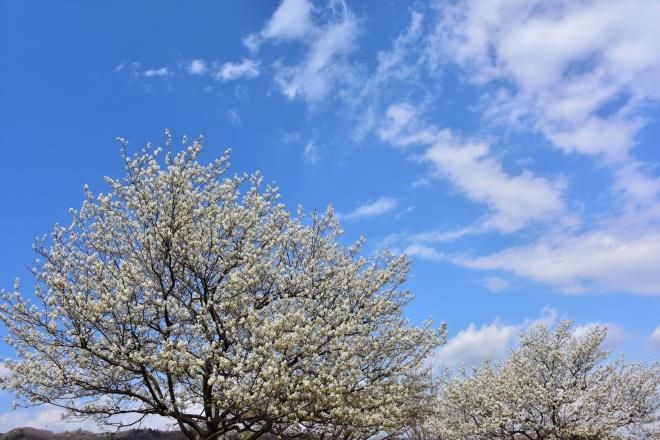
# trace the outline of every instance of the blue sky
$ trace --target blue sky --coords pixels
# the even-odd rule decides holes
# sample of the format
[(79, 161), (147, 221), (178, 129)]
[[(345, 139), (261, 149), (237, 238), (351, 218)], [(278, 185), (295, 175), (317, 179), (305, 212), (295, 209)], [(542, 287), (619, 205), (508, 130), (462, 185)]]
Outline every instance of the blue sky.
[[(430, 316), (449, 325), (451, 339), (436, 359), (451, 366), (503, 355), (521, 330), (538, 321), (552, 323), (564, 317), (575, 319), (581, 330), (595, 324), (610, 325), (609, 347), (634, 359), (655, 360), (660, 352), (660, 56), (659, 1), (590, 1), (480, 0), (423, 2), (369, 1), (119, 2), (45, 2), (0, 0), (0, 207), (0, 287), (10, 288), (16, 275), (28, 286), (32, 239), (49, 231), (55, 223), (69, 224), (68, 208), (81, 206), (83, 184), (104, 192), (103, 176), (121, 176), (123, 169), (115, 136), (123, 136), (137, 149), (148, 142), (163, 143), (166, 126), (177, 136), (206, 134), (203, 160), (212, 160), (231, 146), (234, 172), (261, 170), (267, 181), (277, 183), (287, 206), (322, 210), (331, 203), (342, 220), (347, 244), (364, 234), (368, 252), (384, 246), (409, 254), (413, 261), (408, 287), (417, 295), (407, 312), (416, 323)], [(10, 411), (11, 396), (0, 396), (0, 431), (26, 424), (60, 430), (89, 424), (62, 424), (54, 408)], [(11, 352), (0, 345), (0, 356)]]

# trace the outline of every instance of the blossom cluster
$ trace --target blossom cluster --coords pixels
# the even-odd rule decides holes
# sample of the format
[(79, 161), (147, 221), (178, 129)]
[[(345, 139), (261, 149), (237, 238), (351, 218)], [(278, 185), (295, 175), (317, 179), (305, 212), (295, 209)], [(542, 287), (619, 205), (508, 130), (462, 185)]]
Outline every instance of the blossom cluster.
[(127, 175), (122, 179), (105, 178), (111, 191), (95, 195), (86, 187), (82, 208), (71, 211), (73, 220), (69, 227), (57, 227), (34, 246), (41, 259), (33, 271), (36, 278), (33, 302), (16, 287), (3, 295), (0, 317), (9, 330), (8, 342), (16, 349), (16, 357), (6, 363), (10, 373), (1, 386), (16, 393), (24, 404), (52, 403), (68, 410), (71, 416), (95, 417), (99, 423), (113, 424), (117, 414), (134, 413), (138, 419), (153, 414), (173, 418), (189, 438), (216, 438), (230, 432), (246, 432), (254, 438), (266, 432), (282, 435), (319, 432), (363, 437), (397, 429), (421, 407), (432, 404), (430, 380), (424, 361), (443, 340), (445, 327), (411, 326), (401, 314), (412, 295), (403, 288), (409, 261), (384, 251), (370, 257), (360, 256), (362, 241), (348, 248), (338, 245), (341, 230), (330, 208), (323, 214), (290, 213), (279, 201), (277, 188), (263, 185), (260, 174), (228, 176), (229, 153), (207, 165), (200, 165), (201, 137), (173, 154), (169, 132), (165, 148), (146, 147), (141, 153), (129, 154), (126, 141), (121, 140)]
[(512, 351), (507, 359), (498, 364), (487, 362), (471, 371), (463, 369), (460, 375), (446, 373), (441, 382), (436, 415), (426, 426), (440, 438), (451, 440), (502, 439), (516, 440), (571, 439), (597, 439), (608, 440), (631, 438), (645, 439), (656, 438), (660, 430), (660, 364), (628, 363), (622, 358), (606, 363), (609, 353), (601, 348), (607, 332), (605, 327), (594, 327), (581, 337), (576, 336), (571, 321), (563, 321), (553, 331), (540, 324), (522, 335), (520, 347)]

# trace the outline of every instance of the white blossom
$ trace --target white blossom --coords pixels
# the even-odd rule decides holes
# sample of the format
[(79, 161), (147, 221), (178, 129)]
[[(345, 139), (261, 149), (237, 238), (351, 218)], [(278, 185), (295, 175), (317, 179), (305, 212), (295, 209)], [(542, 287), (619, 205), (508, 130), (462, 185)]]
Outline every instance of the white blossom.
[(592, 327), (580, 338), (573, 333), (573, 323), (565, 320), (552, 331), (540, 324), (523, 334), (520, 347), (511, 351), (509, 358), (495, 365), (487, 361), (481, 366), (457, 375), (446, 372), (441, 384), (436, 417), (426, 425), (439, 438), (451, 440), (519, 439), (536, 440), (608, 440), (630, 438), (648, 439), (658, 437), (660, 401), (660, 364), (628, 363), (622, 358), (607, 363), (609, 353), (601, 348), (607, 332), (606, 327)]
[(228, 176), (229, 153), (206, 166), (198, 162), (202, 138), (184, 146), (182, 152), (172, 153), (169, 131), (164, 149), (148, 146), (139, 154), (129, 154), (126, 140), (120, 139), (127, 175), (121, 180), (106, 178), (111, 191), (95, 195), (85, 186), (85, 199), (69, 227), (55, 226), (52, 233), (38, 241), (35, 248), (43, 261), (36, 264), (34, 304), (16, 288), (3, 294), (0, 317), (9, 330), (8, 341), (18, 354), (5, 364), (10, 372), (1, 387), (15, 392), (23, 405), (50, 403), (67, 409), (71, 417), (94, 417), (101, 425), (117, 423), (113, 416), (124, 414), (171, 416), (189, 438), (211, 439), (239, 431), (253, 439), (266, 432), (281, 435), (322, 432), (328, 437), (350, 434), (353, 438), (399, 429), (403, 419), (429, 404), (430, 384), (424, 361), (443, 340), (445, 331), (408, 325), (401, 312), (412, 296), (403, 287), (409, 262), (384, 251), (372, 257), (360, 256), (361, 242), (346, 249), (336, 242), (342, 232), (329, 207), (326, 213), (292, 216), (280, 202), (276, 187), (263, 186), (260, 174)]

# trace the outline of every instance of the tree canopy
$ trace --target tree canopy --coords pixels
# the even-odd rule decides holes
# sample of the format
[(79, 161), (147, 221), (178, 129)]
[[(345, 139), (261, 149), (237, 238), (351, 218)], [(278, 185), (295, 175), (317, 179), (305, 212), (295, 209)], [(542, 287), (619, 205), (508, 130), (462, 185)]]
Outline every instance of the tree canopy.
[(464, 368), (461, 374), (447, 374), (441, 381), (437, 416), (428, 424), (439, 438), (451, 440), (523, 440), (603, 440), (633, 438), (645, 439), (658, 438), (660, 415), (660, 364), (628, 363), (622, 358), (607, 363), (609, 352), (601, 348), (607, 333), (606, 327), (593, 327), (580, 337), (575, 335), (573, 323), (565, 320), (553, 330), (541, 325), (532, 328), (522, 335), (520, 347), (511, 351), (508, 358), (496, 364), (487, 361), (481, 366), (469, 371)]
[(149, 147), (132, 155), (122, 139), (126, 176), (122, 179), (105, 178), (111, 191), (95, 195), (86, 187), (82, 208), (71, 211), (73, 220), (69, 227), (58, 226), (35, 244), (40, 259), (33, 271), (36, 279), (33, 295), (23, 295), (18, 281), (12, 291), (3, 293), (0, 317), (9, 330), (8, 340), (17, 353), (6, 365), (10, 375), (3, 379), (2, 388), (16, 392), (21, 405), (48, 403), (64, 408), (71, 417), (94, 417), (100, 424), (125, 426), (123, 415), (135, 415), (135, 422), (148, 415), (169, 416), (189, 439), (212, 439), (236, 432), (254, 439), (266, 433), (284, 436), (321, 433), (328, 438), (365, 438), (378, 432), (393, 432), (431, 405), (431, 382), (424, 362), (444, 338), (444, 326), (434, 330), (429, 323), (421, 327), (410, 325), (401, 313), (412, 296), (403, 286), (409, 262), (384, 250), (370, 257), (360, 256), (362, 241), (346, 248), (337, 242), (342, 232), (330, 208), (323, 214), (290, 213), (279, 201), (278, 189), (263, 185), (260, 174), (228, 176), (229, 153), (207, 165), (200, 165), (201, 137), (173, 153), (168, 132), (165, 149)]

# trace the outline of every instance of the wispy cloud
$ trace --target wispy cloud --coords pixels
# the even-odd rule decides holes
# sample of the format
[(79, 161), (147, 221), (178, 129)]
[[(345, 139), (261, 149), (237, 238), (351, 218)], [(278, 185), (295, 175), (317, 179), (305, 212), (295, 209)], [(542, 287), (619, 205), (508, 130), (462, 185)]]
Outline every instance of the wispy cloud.
[(453, 230), (437, 230), (413, 233), (405, 235), (399, 238), (410, 242), (443, 243), (446, 243), (455, 241), (467, 236), (468, 236), (482, 232), (479, 226), (469, 226)]
[(187, 67), (188, 72), (192, 75), (203, 75), (207, 73), (208, 69), (207, 62), (203, 59), (193, 59)]
[[(438, 181), (449, 183), (455, 194), (473, 203), (481, 211), (466, 224), (420, 232), (397, 234), (392, 246), (419, 258), (448, 261), (486, 273), (491, 280), (508, 273), (545, 283), (563, 292), (623, 291), (655, 295), (660, 284), (654, 268), (660, 223), (660, 181), (653, 163), (634, 158), (636, 137), (650, 119), (643, 111), (659, 103), (660, 31), (652, 19), (660, 14), (660, 4), (643, 0), (570, 2), (483, 0), (438, 3), (432, 7), (417, 6), (410, 14), (409, 25), (369, 62), (356, 61), (358, 38), (364, 31), (363, 21), (341, 0), (315, 4), (308, 0), (283, 0), (260, 29), (242, 39), (252, 54), (239, 62), (209, 62), (198, 58), (186, 66), (186, 73), (213, 76), (222, 82), (272, 73), (275, 86), (289, 99), (302, 99), (313, 109), (326, 100), (338, 100), (355, 127), (353, 138), (359, 141), (373, 135), (421, 165), (419, 176), (409, 191), (433, 191)], [(594, 167), (609, 170), (613, 180), (601, 196), (611, 202), (592, 210), (574, 189), (575, 172), (566, 176), (529, 158), (525, 145), (506, 145), (511, 133), (542, 136), (568, 160), (577, 152), (594, 159)], [(437, 105), (448, 97), (437, 84), (449, 69), (483, 97), (470, 108), (479, 120), (479, 133), (453, 126), (437, 113)], [(477, 234), (515, 234), (515, 244), (484, 252), (479, 246)], [(319, 146), (312, 142), (303, 145), (302, 158), (309, 165), (319, 161)], [(265, 44), (296, 49), (272, 61), (260, 49)], [(117, 71), (132, 70), (145, 77), (164, 68), (143, 70), (130, 64), (120, 64)], [(347, 219), (369, 217), (361, 207), (343, 217)], [(439, 244), (471, 245), (448, 254)]]
[(520, 323), (512, 324), (506, 324), (498, 319), (489, 324), (479, 326), (471, 322), (466, 329), (461, 330), (443, 346), (437, 350), (432, 363), (437, 367), (445, 367), (454, 368), (463, 365), (470, 366), (479, 364), (485, 359), (496, 361), (503, 359), (511, 348), (516, 345), (520, 333), (527, 328), (540, 323), (549, 326), (556, 323), (558, 316), (558, 310), (549, 307), (545, 307), (538, 318), (526, 320)]
[(551, 285), (563, 292), (571, 293), (625, 291), (639, 294), (660, 295), (660, 272), (657, 265), (660, 260), (660, 232), (633, 228), (628, 230), (614, 229), (598, 229), (579, 234), (568, 234), (551, 235), (543, 237), (533, 244), (511, 247), (488, 255), (475, 257), (465, 256), (456, 256), (451, 259), (456, 263), (471, 268), (490, 271), (497, 270), (506, 271)]
[(344, 95), (348, 105), (352, 110), (351, 114), (356, 115), (356, 125), (354, 133), (355, 138), (359, 140), (364, 138), (368, 133), (379, 128), (378, 125), (382, 118), (384, 110), (394, 103), (401, 100), (402, 95), (420, 94), (424, 96), (430, 93), (421, 80), (425, 64), (423, 54), (425, 29), (423, 24), (424, 14), (412, 10), (409, 27), (396, 37), (389, 49), (378, 52), (376, 66), (371, 74), (367, 75), (355, 84), (352, 91)]
[(511, 287), (511, 284), (507, 280), (497, 277), (489, 277), (484, 280), (484, 285), (489, 291), (494, 292), (501, 292)]
[(230, 123), (234, 126), (240, 126), (242, 122), (240, 117), (240, 113), (238, 109), (236, 108), (232, 108), (226, 111), (229, 118)]
[(169, 82), (175, 79), (181, 80), (188, 75), (198, 77), (212, 78), (218, 81), (226, 82), (236, 80), (243, 78), (248, 79), (254, 78), (260, 75), (260, 65), (258, 61), (246, 58), (238, 62), (228, 62), (208, 61), (201, 58), (197, 58), (185, 63), (180, 63), (173, 67), (144, 68), (139, 62), (126, 63), (122, 63), (114, 67), (114, 73), (123, 73), (127, 74), (134, 79), (143, 79), (166, 78)]
[(344, 1), (331, 2), (328, 7), (318, 13), (310, 2), (305, 0), (284, 0), (259, 33), (250, 35), (244, 39), (244, 44), (252, 50), (256, 50), (261, 44), (269, 40), (280, 41), (295, 41), (307, 47), (305, 54), (297, 63), (288, 64), (282, 59), (273, 64), (276, 72), (275, 81), (284, 95), (289, 99), (302, 98), (310, 102), (317, 102), (328, 95), (329, 91), (337, 84), (349, 84), (354, 74), (354, 67), (344, 59), (355, 48), (355, 40), (359, 32), (358, 20)]
[[(93, 432), (102, 432), (93, 420), (76, 421), (63, 419), (63, 410), (54, 406), (42, 405), (41, 406), (0, 413), (0, 428), (5, 432), (15, 428), (31, 427), (32, 428), (49, 430), (55, 432), (70, 431), (78, 429)], [(151, 415), (145, 418), (141, 425), (144, 428), (167, 430), (173, 428), (173, 423), (167, 418)], [(129, 423), (135, 420), (135, 417), (126, 415), (113, 418), (113, 420)]]
[(120, 74), (127, 74), (135, 78), (166, 78), (173, 75), (173, 71), (166, 66), (160, 67), (145, 68), (138, 62), (133, 62), (129, 63), (122, 63), (115, 66), (114, 72)]
[(576, 337), (580, 338), (586, 336), (587, 333), (598, 327), (603, 327), (607, 329), (607, 334), (606, 338), (603, 342), (603, 348), (610, 350), (612, 350), (622, 345), (622, 343), (626, 340), (628, 336), (623, 328), (615, 324), (606, 322), (594, 321), (595, 322), (590, 322), (583, 325), (579, 325), (574, 328), (573, 333)]
[[(621, 291), (645, 294), (660, 293), (657, 265), (660, 215), (660, 180), (648, 165), (631, 156), (636, 134), (646, 123), (640, 112), (660, 98), (657, 79), (660, 75), (660, 55), (654, 48), (660, 44), (660, 31), (648, 17), (659, 15), (660, 6), (649, 2), (557, 2), (550, 6), (541, 2), (474, 1), (447, 3), (429, 15), (413, 12), (410, 27), (395, 39), (390, 50), (379, 53), (377, 67), (356, 99), (364, 113), (359, 126), (377, 130), (382, 140), (432, 166), (431, 173), (419, 179), (427, 185), (433, 183), (428, 177), (448, 180), (468, 199), (485, 206), (488, 213), (471, 228), (470, 235), (492, 230), (510, 234), (537, 225), (533, 234), (525, 234), (529, 242), (480, 257), (447, 255), (434, 249), (433, 242), (412, 239), (411, 234), (400, 235), (398, 245), (421, 258), (450, 261), (480, 270), (502, 270), (543, 282), (567, 293)], [(541, 132), (560, 151), (585, 153), (611, 169), (614, 182), (607, 193), (614, 203), (596, 221), (580, 218), (579, 213), (569, 208), (564, 177), (536, 175), (531, 164), (516, 163), (528, 168), (515, 174), (507, 170), (489, 137), (476, 137), (458, 133), (431, 122), (426, 103), (439, 98), (433, 90), (422, 90), (422, 105), (396, 99), (396, 94), (414, 91), (404, 84), (413, 83), (425, 73), (433, 75), (448, 64), (459, 65), (484, 97), (479, 107), (484, 120), (497, 131)], [(424, 32), (424, 22), (434, 24), (433, 32)]]
[[(560, 319), (559, 311), (551, 307), (545, 307), (537, 318), (524, 320), (518, 323), (505, 323), (499, 318), (490, 323), (479, 326), (471, 322), (466, 329), (461, 330), (437, 351), (432, 362), (434, 366), (453, 368), (463, 365), (468, 366), (474, 366), (480, 364), (485, 358), (495, 362), (503, 359), (508, 354), (509, 350), (518, 344), (520, 334), (531, 327), (540, 324), (550, 327), (554, 326)], [(579, 338), (583, 337), (596, 327), (603, 327), (607, 329), (607, 335), (602, 347), (612, 350), (619, 347), (630, 337), (623, 328), (615, 324), (608, 322), (592, 321), (573, 327), (573, 335)]]
[(304, 146), (302, 155), (305, 162), (309, 164), (317, 164), (320, 159), (320, 152), (317, 144), (312, 141), (310, 141)]
[(167, 67), (163, 67), (159, 68), (151, 68), (141, 72), (141, 75), (148, 78), (155, 77), (164, 77), (170, 75), (171, 73)]
[(391, 211), (399, 204), (396, 199), (386, 197), (382, 197), (374, 201), (360, 206), (348, 213), (344, 214), (338, 214), (338, 218), (348, 221), (378, 216), (382, 215)]
[(419, 257), (427, 260), (436, 261), (440, 261), (445, 259), (445, 257), (432, 247), (418, 242), (413, 242), (404, 249), (402, 253), (410, 257)]
[(490, 213), (483, 223), (483, 227), (504, 232), (512, 232), (520, 229), (532, 222), (554, 219), (566, 214), (561, 194), (561, 182), (557, 181), (553, 182), (543, 177), (535, 176), (529, 169), (518, 175), (513, 175), (506, 172), (499, 161), (491, 154), (489, 145), (485, 141), (462, 138), (453, 134), (450, 130), (437, 127), (419, 120), (420, 111), (408, 104), (394, 104), (387, 109), (387, 116), (379, 131), (381, 139), (397, 147), (424, 146), (425, 150), (417, 156), (419, 160), (433, 165), (432, 176), (449, 180), (468, 198), (489, 208)]
[(260, 35), (264, 38), (268, 38), (288, 40), (303, 38), (311, 32), (313, 28), (310, 16), (312, 9), (312, 4), (306, 0), (284, 0), (276, 10), (265, 26)]
[(487, 97), (487, 108), (491, 116), (510, 122), (523, 120), (530, 121), (561, 150), (603, 155), (607, 160), (621, 160), (634, 143), (634, 135), (641, 125), (636, 111), (651, 99), (660, 99), (660, 91), (657, 80), (660, 76), (660, 30), (656, 22), (660, 12), (660, 3), (641, 0), (622, 2), (614, 0), (577, 2), (557, 1), (550, 4), (543, 1), (512, 2), (505, 0), (473, 0), (443, 6), (437, 26), (428, 43), (428, 57), (438, 64), (453, 62), (463, 66), (474, 82), (482, 84), (498, 80), (502, 85), (495, 94)]
[(414, 212), (415, 208), (412, 206), (407, 206), (396, 214), (395, 213), (395, 218), (399, 219), (405, 216)]
[(286, 132), (282, 135), (281, 140), (284, 143), (291, 143), (300, 141), (302, 137), (302, 133), (298, 131), (294, 131), (296, 132)]
[(476, 365), (486, 358), (493, 360), (498, 360), (504, 357), (509, 349), (513, 344), (513, 340), (520, 330), (519, 325), (504, 325), (498, 321), (479, 327), (472, 323), (465, 329), (461, 330), (452, 338), (437, 352), (434, 364), (449, 367), (457, 367), (461, 365)]
[(243, 77), (248, 78), (252, 78), (256, 77), (260, 74), (259, 65), (256, 61), (249, 59), (244, 59), (238, 63), (226, 62), (219, 68), (215, 74), (215, 78), (219, 80), (226, 81), (234, 80)]
[(481, 233), (484, 231), (479, 225), (474, 225), (452, 230), (434, 230), (419, 232), (406, 232), (390, 234), (382, 240), (382, 245), (391, 249), (395, 252), (405, 254), (409, 256), (434, 261), (451, 261), (451, 255), (439, 252), (434, 246), (441, 244), (453, 243), (466, 237)]
[(653, 347), (657, 349), (660, 349), (660, 325), (654, 329), (649, 335), (647, 338), (648, 343)]

